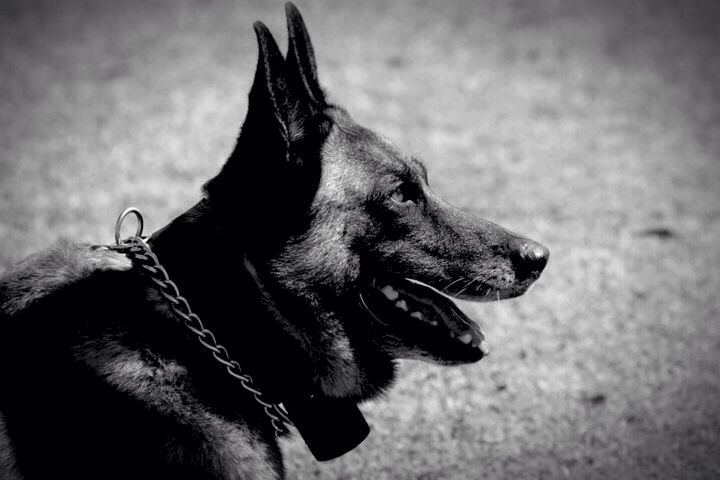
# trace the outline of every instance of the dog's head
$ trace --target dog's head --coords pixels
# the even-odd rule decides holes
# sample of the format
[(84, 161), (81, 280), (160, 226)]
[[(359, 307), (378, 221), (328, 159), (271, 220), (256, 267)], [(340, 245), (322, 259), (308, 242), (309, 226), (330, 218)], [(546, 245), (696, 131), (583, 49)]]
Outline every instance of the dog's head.
[(248, 114), (235, 150), (219, 175), (206, 185), (209, 202), (222, 214), (227, 230), (238, 238), (238, 245), (249, 255), (284, 322), (283, 328), (316, 357), (318, 375), (326, 393), (335, 396), (370, 396), (391, 381), (394, 358), (420, 358), (444, 364), (476, 362), (488, 352), (481, 330), (449, 298), (454, 297), (478, 301), (494, 300), (522, 295), (539, 276), (550, 254), (544, 246), (512, 233), (488, 221), (466, 214), (446, 203), (429, 187), (427, 173), (421, 162), (403, 154), (383, 137), (355, 123), (345, 110), (329, 102), (318, 81), (316, 63), (307, 30), (295, 6), (287, 4), (289, 51), (284, 59), (268, 29), (261, 22), (255, 24), (260, 53), (255, 79), (250, 93)]

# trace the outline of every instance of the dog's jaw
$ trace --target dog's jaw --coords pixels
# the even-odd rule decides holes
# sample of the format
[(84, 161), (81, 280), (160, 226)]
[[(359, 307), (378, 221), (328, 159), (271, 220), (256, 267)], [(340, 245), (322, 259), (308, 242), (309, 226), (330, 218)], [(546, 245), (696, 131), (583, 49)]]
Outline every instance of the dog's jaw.
[(379, 348), (363, 322), (367, 320), (358, 309), (356, 303), (350, 299), (324, 298), (316, 292), (311, 278), (303, 282), (302, 275), (296, 275), (291, 282), (279, 282), (268, 286), (277, 302), (274, 307), (279, 311), (275, 318), (289, 335), (302, 345), (301, 350), (309, 355), (309, 361), (313, 368), (313, 383), (320, 393), (328, 397), (362, 400), (376, 397), (391, 385), (395, 377), (395, 366), (392, 358)]

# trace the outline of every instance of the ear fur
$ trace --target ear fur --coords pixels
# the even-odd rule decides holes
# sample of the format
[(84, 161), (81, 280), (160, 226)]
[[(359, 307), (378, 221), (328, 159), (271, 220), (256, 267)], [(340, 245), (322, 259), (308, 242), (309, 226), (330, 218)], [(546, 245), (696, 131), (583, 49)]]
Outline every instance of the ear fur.
[(257, 38), (259, 51), (258, 60), (254, 82), (250, 93), (249, 112), (255, 109), (268, 109), (277, 122), (276, 125), (287, 147), (290, 141), (290, 127), (295, 110), (291, 104), (292, 100), (287, 79), (285, 62), (277, 44), (268, 28), (261, 21), (256, 21), (253, 25)]
[(291, 1), (285, 4), (289, 44), (287, 57), (288, 77), (302, 89), (313, 106), (322, 107), (325, 103), (325, 95), (318, 82), (317, 69), (312, 43), (304, 21), (298, 9)]

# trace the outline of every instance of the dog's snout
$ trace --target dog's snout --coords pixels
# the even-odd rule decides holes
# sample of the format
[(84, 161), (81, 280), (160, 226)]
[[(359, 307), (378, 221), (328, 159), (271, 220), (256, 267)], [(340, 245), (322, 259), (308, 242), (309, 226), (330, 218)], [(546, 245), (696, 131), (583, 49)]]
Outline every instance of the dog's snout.
[(521, 240), (516, 243), (516, 272), (520, 278), (526, 278), (532, 276), (537, 277), (543, 270), (547, 263), (550, 253), (548, 248), (538, 243), (527, 240)]

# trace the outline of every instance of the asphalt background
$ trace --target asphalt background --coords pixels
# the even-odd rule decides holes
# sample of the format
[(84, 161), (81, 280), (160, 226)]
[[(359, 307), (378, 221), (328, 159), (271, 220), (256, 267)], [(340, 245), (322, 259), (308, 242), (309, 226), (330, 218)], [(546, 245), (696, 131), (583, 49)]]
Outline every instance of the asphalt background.
[[(462, 304), (485, 328), (493, 354), (478, 365), (449, 369), (407, 362), (397, 385), (386, 398), (363, 406), (374, 432), (361, 447), (339, 460), (317, 465), (299, 440), (284, 443), (289, 479), (720, 478), (720, 3), (709, 1), (451, 1), (343, 2), (298, 0), (316, 46), (321, 80), (335, 102), (344, 105), (359, 122), (379, 131), (427, 163), (433, 187), (454, 204), (547, 244), (552, 250), (551, 261), (538, 285), (522, 299), (483, 305)], [(92, 242), (110, 242), (116, 214), (130, 204), (141, 208), (152, 231), (195, 202), (203, 182), (215, 173), (229, 153), (243, 117), (257, 54), (251, 22), (262, 18), (285, 46), (282, 1), (4, 1), (0, 2), (0, 270), (63, 237)]]

